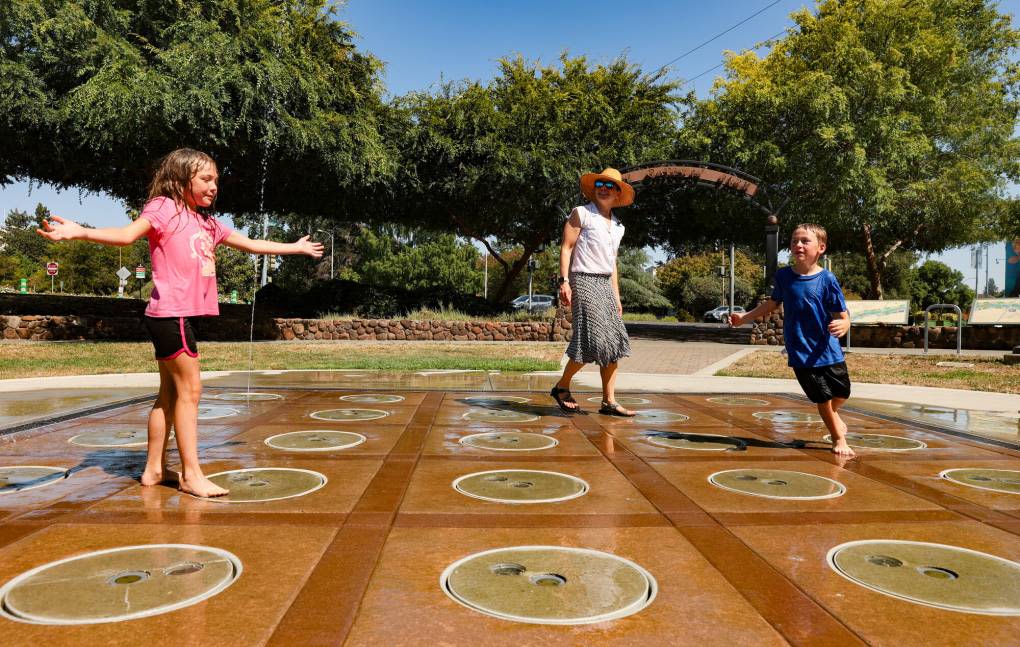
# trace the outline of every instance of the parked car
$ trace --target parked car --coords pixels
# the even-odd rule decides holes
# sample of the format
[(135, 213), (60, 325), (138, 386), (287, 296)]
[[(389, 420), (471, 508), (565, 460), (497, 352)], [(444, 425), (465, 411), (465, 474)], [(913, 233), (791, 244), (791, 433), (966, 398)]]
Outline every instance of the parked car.
[[(704, 322), (726, 322), (730, 311), (729, 305), (720, 305), (714, 309), (704, 313), (703, 318)], [(745, 314), (745, 310), (739, 306), (733, 306), (733, 312), (739, 314)]]
[(555, 299), (552, 295), (537, 294), (533, 294), (530, 303), (528, 295), (522, 295), (514, 299), (511, 303), (512, 307), (517, 310), (526, 309), (530, 311), (547, 309), (554, 306)]

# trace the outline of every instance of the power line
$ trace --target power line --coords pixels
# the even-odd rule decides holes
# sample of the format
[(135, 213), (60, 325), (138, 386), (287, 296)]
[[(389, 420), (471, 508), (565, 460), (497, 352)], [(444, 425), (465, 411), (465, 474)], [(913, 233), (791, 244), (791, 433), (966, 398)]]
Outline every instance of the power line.
[[(683, 87), (702, 77), (711, 72), (724, 66), (726, 62), (722, 62), (688, 79), (678, 87)], [(786, 30), (784, 30), (773, 35), (765, 39), (765, 42), (772, 40), (784, 34)]]
[(693, 48), (685, 52), (658, 68), (656, 72), (660, 71), (672, 64), (680, 60), (736, 28), (744, 24), (762, 13), (773, 6), (780, 3), (783, 0), (775, 0), (758, 11)]

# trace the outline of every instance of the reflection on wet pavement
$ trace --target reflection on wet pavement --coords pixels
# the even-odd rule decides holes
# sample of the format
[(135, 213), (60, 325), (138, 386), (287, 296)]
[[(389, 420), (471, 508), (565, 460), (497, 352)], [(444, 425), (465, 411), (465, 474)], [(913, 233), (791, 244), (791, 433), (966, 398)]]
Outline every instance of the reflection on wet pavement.
[(963, 409), (910, 403), (855, 398), (847, 402), (854, 408), (954, 429), (987, 438), (1015, 442), (1020, 441), (1020, 412), (988, 411)]
[(96, 388), (80, 388), (76, 389), (41, 389), (29, 391), (0, 392), (0, 429), (17, 425), (57, 415), (108, 404), (154, 393), (156, 389), (148, 388), (119, 388), (115, 390)]

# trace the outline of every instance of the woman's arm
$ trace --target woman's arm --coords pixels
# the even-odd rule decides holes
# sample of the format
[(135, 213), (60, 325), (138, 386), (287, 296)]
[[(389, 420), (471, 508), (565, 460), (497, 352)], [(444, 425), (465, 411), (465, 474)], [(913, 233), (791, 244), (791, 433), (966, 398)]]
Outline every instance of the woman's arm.
[(257, 254), (289, 255), (298, 254), (303, 254), (319, 259), (323, 254), (323, 247), (322, 243), (309, 240), (310, 236), (305, 236), (292, 243), (283, 243), (258, 239), (251, 239), (234, 230), (223, 242), (225, 245), (241, 251)]
[[(572, 254), (581, 231), (581, 224), (578, 209), (574, 208), (564, 226), (563, 237), (560, 253), (560, 267), (559, 276), (568, 278)], [(572, 292), (571, 286), (565, 281), (559, 285), (559, 298), (561, 303), (569, 306), (571, 302)]]
[(37, 233), (52, 241), (71, 240), (83, 240), (111, 246), (124, 246), (129, 245), (147, 234), (151, 229), (151, 224), (146, 218), (139, 218), (124, 227), (116, 227), (93, 229), (84, 227), (77, 223), (57, 216), (51, 216), (49, 220), (44, 220), (41, 229), (37, 229)]

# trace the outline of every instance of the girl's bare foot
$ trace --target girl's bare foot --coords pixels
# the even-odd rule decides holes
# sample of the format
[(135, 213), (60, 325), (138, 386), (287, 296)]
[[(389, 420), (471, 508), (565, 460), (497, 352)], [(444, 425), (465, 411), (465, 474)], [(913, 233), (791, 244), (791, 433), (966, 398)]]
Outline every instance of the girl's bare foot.
[(228, 494), (229, 491), (217, 485), (203, 476), (198, 477), (186, 477), (181, 479), (179, 485), (179, 490), (188, 494), (201, 498), (206, 498), (222, 496)]
[(838, 456), (849, 457), (855, 457), (856, 455), (852, 448), (847, 443), (845, 439), (841, 439), (839, 440), (834, 440), (832, 446), (832, 452)]
[(164, 466), (162, 470), (152, 470), (146, 469), (140, 479), (141, 485), (148, 486), (162, 484), (177, 485), (180, 481), (180, 473), (169, 469)]

